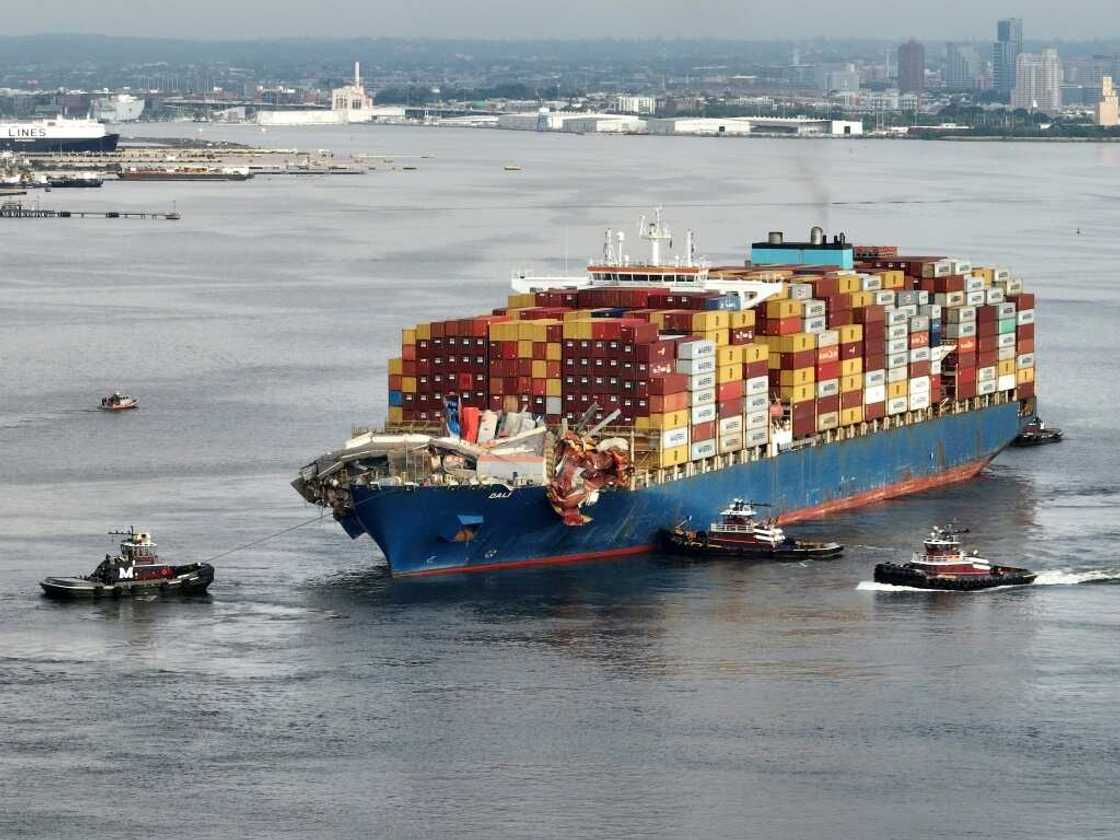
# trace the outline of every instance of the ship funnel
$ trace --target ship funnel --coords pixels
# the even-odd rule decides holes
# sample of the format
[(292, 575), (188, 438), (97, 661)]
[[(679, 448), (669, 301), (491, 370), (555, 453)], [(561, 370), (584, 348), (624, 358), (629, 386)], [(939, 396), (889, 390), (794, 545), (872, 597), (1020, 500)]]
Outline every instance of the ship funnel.
[(819, 226), (813, 226), (810, 231), (810, 243), (814, 245), (822, 245), (825, 241), (824, 230)]
[(783, 233), (780, 231), (771, 231), (768, 235), (768, 243), (772, 245), (779, 245), (783, 244)]

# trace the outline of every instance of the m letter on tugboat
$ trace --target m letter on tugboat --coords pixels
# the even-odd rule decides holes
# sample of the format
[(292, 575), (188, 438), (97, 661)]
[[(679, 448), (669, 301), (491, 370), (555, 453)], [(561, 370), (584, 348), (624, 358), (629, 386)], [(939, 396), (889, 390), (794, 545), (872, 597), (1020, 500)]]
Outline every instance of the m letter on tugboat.
[(119, 579), (123, 580), (126, 579), (134, 579), (134, 566), (120, 566), (118, 570)]

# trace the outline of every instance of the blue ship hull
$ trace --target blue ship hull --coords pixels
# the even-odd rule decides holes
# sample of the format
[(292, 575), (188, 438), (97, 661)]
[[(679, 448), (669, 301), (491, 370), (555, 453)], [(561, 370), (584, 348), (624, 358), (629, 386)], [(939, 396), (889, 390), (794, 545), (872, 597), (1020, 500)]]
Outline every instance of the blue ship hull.
[[(708, 523), (736, 496), (767, 500), (785, 523), (855, 507), (973, 477), (1020, 431), (1019, 403), (1012, 402), (829, 444), (786, 452), (779, 455), (637, 490), (614, 489), (602, 491), (596, 504), (583, 508), (593, 521), (581, 527), (565, 527), (546, 500), (544, 488), (521, 488), (511, 491), (500, 485), (448, 487), (352, 487), (354, 512), (340, 522), (353, 538), (367, 532), (380, 547), (395, 575), (421, 575), (573, 562), (647, 552), (657, 544), (659, 531), (690, 517), (696, 523)], [(473, 540), (456, 542), (456, 535), (467, 524), (478, 528)]]

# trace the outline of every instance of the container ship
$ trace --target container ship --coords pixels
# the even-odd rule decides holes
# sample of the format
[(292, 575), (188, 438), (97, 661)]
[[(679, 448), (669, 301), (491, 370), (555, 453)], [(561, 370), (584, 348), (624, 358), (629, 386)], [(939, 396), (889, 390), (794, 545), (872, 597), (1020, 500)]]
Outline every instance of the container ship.
[(778, 231), (753, 244), (743, 265), (716, 267), (695, 258), (691, 231), (683, 254), (671, 258), (672, 238), (659, 213), (638, 227), (651, 252), (648, 261), (630, 260), (622, 234), (608, 231), (602, 257), (577, 278), (516, 275), (507, 305), (479, 317), (421, 323), (404, 330), (400, 356), (388, 362), (388, 417), (381, 428), (356, 428), (350, 441), (302, 468), (292, 485), (306, 500), (329, 508), (351, 539), (368, 533), (396, 575), (428, 575), (574, 562), (642, 553), (655, 548), (659, 532), (685, 521), (706, 522), (736, 497), (766, 500), (783, 523), (807, 519), (970, 478), (982, 470), (1035, 414), (1034, 297), (1007, 270), (944, 256), (904, 256), (893, 246), (857, 246), (814, 227), (806, 241), (788, 242)]
[(0, 122), (0, 150), (16, 151), (26, 153), (101, 152), (111, 152), (116, 150), (120, 135), (109, 131), (103, 123), (90, 119), (73, 119), (58, 117), (18, 122)]

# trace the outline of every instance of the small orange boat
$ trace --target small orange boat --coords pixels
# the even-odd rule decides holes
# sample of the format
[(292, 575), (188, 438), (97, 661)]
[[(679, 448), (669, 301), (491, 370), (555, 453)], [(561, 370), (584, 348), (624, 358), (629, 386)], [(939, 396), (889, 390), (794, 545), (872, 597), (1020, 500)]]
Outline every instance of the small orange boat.
[(138, 408), (138, 400), (120, 392), (115, 392), (107, 397), (102, 398), (100, 406), (100, 410), (111, 411), (123, 411)]

